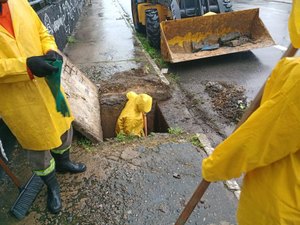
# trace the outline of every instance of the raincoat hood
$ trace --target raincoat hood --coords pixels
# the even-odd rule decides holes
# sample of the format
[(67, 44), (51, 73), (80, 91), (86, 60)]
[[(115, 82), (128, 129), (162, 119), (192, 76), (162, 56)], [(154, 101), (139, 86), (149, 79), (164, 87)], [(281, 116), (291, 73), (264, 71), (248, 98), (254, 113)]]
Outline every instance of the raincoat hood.
[(152, 105), (152, 97), (146, 94), (136, 94), (135, 92), (131, 91), (126, 94), (128, 100), (117, 121), (116, 126), (116, 134), (123, 133), (127, 135), (132, 135), (143, 136), (145, 135), (143, 130), (145, 126), (144, 115), (144, 113), (148, 113), (151, 109)]
[(150, 95), (145, 94), (141, 94), (137, 96), (136, 101), (137, 106), (139, 111), (142, 112), (146, 113), (150, 112), (150, 111), (152, 107), (152, 97), (148, 96)]
[(141, 112), (146, 113), (150, 112), (150, 111), (152, 107), (152, 97), (146, 94), (136, 94), (135, 92), (131, 91), (126, 94), (128, 100), (130, 101), (134, 101), (138, 111)]

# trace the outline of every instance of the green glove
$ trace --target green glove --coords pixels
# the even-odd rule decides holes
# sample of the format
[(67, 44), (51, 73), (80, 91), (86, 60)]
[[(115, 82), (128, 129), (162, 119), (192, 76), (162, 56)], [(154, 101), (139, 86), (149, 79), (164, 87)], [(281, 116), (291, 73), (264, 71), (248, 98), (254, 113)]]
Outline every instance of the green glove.
[(57, 71), (52, 73), (52, 74), (45, 77), (47, 83), (51, 91), (56, 103), (56, 108), (57, 112), (59, 112), (65, 117), (70, 117), (70, 111), (64, 96), (60, 89), (61, 87), (61, 80), (62, 64), (63, 64), (62, 60), (56, 60), (54, 61), (46, 60), (46, 62), (59, 69)]

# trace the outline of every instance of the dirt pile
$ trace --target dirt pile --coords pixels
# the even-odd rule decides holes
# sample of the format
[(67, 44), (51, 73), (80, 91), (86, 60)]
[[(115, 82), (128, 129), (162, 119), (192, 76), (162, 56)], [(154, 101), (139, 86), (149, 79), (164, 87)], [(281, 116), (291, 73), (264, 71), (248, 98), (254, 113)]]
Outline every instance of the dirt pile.
[(153, 97), (157, 101), (161, 101), (169, 99), (171, 97), (170, 92), (170, 88), (162, 82), (158, 76), (150, 72), (149, 73), (149, 68), (145, 67), (144, 68), (134, 69), (127, 71), (119, 73), (114, 74), (110, 79), (106, 80), (100, 81), (98, 85), (100, 95), (102, 96), (106, 94), (110, 94), (114, 93), (119, 94), (125, 94), (129, 91), (134, 91), (138, 93), (146, 93)]
[(213, 107), (218, 114), (226, 118), (229, 123), (237, 123), (241, 117), (244, 111), (247, 107), (247, 99), (244, 94), (245, 90), (242, 88), (238, 88), (231, 84), (223, 82), (214, 82), (210, 81), (205, 84), (205, 90), (208, 94), (210, 96)]

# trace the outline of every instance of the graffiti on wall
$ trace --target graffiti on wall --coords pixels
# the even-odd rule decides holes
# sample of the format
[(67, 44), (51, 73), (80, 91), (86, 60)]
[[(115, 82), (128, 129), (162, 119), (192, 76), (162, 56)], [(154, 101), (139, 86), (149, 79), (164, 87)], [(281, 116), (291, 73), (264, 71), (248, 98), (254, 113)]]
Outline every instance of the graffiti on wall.
[(45, 26), (46, 26), (50, 33), (54, 35), (57, 44), (60, 50), (64, 48), (67, 42), (67, 37), (70, 36), (74, 29), (77, 21), (81, 13), (84, 4), (84, 0), (62, 0), (55, 3), (39, 11), (38, 13)]

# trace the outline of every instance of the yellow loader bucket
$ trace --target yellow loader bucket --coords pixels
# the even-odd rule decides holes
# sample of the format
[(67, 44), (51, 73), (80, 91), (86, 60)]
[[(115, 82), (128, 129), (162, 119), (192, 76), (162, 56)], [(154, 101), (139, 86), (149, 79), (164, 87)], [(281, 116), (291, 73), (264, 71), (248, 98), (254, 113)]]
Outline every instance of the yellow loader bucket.
[(274, 41), (259, 17), (259, 9), (250, 9), (207, 16), (203, 16), (174, 20), (164, 21), (160, 23), (161, 35), (161, 52), (164, 60), (168, 62), (175, 63), (222, 55), (245, 51), (246, 51), (258, 48), (268, 47), (274, 45)]

